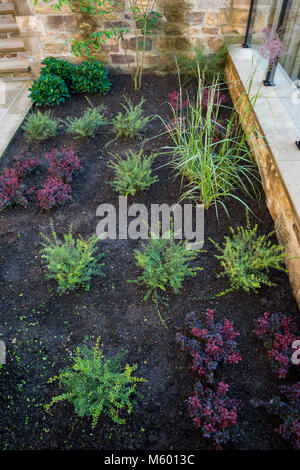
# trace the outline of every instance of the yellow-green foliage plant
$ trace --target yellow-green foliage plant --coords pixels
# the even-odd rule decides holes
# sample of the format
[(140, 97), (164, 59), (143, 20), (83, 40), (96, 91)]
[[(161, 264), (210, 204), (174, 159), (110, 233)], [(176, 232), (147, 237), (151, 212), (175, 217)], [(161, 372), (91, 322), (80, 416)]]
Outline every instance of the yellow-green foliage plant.
[(132, 150), (126, 153), (126, 158), (116, 155), (109, 166), (115, 170), (115, 178), (111, 184), (115, 191), (116, 191), (122, 196), (135, 195), (136, 191), (145, 191), (158, 180), (157, 176), (152, 176), (152, 171), (151, 167), (153, 160), (158, 156), (155, 154), (145, 155), (142, 148), (139, 153)]
[(39, 142), (55, 137), (59, 126), (58, 120), (56, 119), (51, 111), (46, 111), (43, 113), (40, 111), (36, 111), (38, 112), (31, 113), (27, 116), (24, 123), (22, 127), (26, 141), (30, 143), (33, 142)]
[(76, 238), (73, 237), (72, 230), (72, 225), (67, 233), (63, 235), (63, 240), (59, 240), (52, 223), (51, 225), (52, 239), (42, 233), (41, 235), (44, 240), (42, 243), (41, 256), (47, 267), (48, 272), (46, 275), (47, 278), (56, 280), (58, 284), (58, 291), (62, 293), (76, 289), (82, 286), (85, 290), (89, 290), (92, 276), (101, 274), (101, 268), (105, 264), (98, 261), (103, 257), (103, 253), (97, 254), (98, 249), (96, 245), (99, 240), (96, 236), (92, 236), (85, 241), (80, 235)]
[(99, 128), (108, 124), (108, 120), (105, 118), (104, 113), (106, 111), (106, 107), (103, 105), (95, 106), (88, 100), (91, 106), (85, 111), (83, 116), (79, 118), (74, 118), (68, 117), (65, 122), (67, 133), (71, 134), (76, 138), (95, 138), (96, 133)]
[(87, 417), (92, 419), (92, 429), (96, 426), (101, 416), (105, 415), (111, 418), (113, 422), (120, 424), (125, 424), (125, 418), (121, 417), (125, 410), (129, 415), (133, 409), (133, 405), (131, 401), (131, 396), (136, 394), (136, 385), (147, 380), (132, 375), (137, 368), (137, 365), (131, 365), (122, 366), (121, 362), (122, 356), (121, 354), (108, 358), (104, 358), (98, 340), (94, 348), (90, 349), (87, 347), (77, 348), (75, 356), (71, 358), (73, 362), (73, 365), (60, 372), (60, 374), (49, 380), (49, 383), (58, 382), (63, 391), (61, 395), (55, 396), (49, 404), (45, 405), (46, 410), (50, 410), (53, 405), (63, 401), (67, 401), (73, 404), (75, 412), (79, 417)]
[(222, 246), (211, 240), (220, 253), (220, 255), (214, 255), (219, 260), (223, 270), (220, 276), (224, 276), (228, 277), (231, 284), (231, 290), (243, 289), (247, 292), (252, 291), (257, 292), (263, 285), (268, 286), (276, 285), (270, 281), (269, 274), (271, 270), (286, 271), (284, 264), (286, 260), (286, 256), (284, 251), (284, 247), (273, 243), (270, 239), (273, 233), (265, 235), (258, 235), (258, 228), (256, 224), (252, 229), (249, 225), (247, 229), (239, 227), (235, 230), (231, 227), (231, 236), (226, 236), (225, 241)]

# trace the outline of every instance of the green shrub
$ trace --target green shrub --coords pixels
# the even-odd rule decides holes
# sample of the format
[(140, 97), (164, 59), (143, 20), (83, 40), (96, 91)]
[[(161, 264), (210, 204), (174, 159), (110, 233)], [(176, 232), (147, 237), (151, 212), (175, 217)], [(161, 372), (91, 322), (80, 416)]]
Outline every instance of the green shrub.
[(46, 57), (42, 62), (43, 66), (41, 70), (41, 74), (50, 74), (55, 75), (63, 79), (68, 86), (71, 83), (74, 72), (76, 66), (71, 63), (67, 60), (63, 60), (52, 57)]
[(70, 97), (70, 93), (66, 84), (62, 78), (55, 75), (49, 74), (41, 74), (38, 80), (34, 80), (32, 86), (29, 90), (31, 92), (29, 96), (32, 100), (37, 106), (46, 105), (51, 105), (64, 103), (66, 99)]
[(198, 254), (199, 250), (188, 250), (186, 242), (179, 241), (175, 244), (173, 227), (169, 232), (163, 235), (165, 238), (159, 237), (150, 239), (148, 244), (143, 244), (142, 250), (135, 250), (135, 255), (137, 266), (143, 270), (142, 275), (132, 282), (139, 284), (142, 282), (149, 289), (145, 297), (146, 301), (152, 293), (155, 299), (159, 289), (165, 292), (168, 287), (176, 294), (181, 289), (183, 281), (187, 277), (194, 276), (203, 268), (193, 267), (189, 264), (194, 261)]
[(75, 289), (82, 286), (89, 291), (89, 282), (93, 275), (100, 274), (103, 263), (99, 265), (99, 261), (103, 256), (103, 254), (96, 255), (97, 248), (96, 245), (98, 241), (97, 236), (92, 236), (86, 241), (80, 236), (76, 239), (73, 238), (71, 225), (68, 233), (63, 235), (63, 241), (59, 240), (52, 224), (51, 225), (53, 240), (52, 240), (44, 234), (41, 234), (45, 242), (42, 242), (41, 256), (46, 262), (48, 270), (47, 278), (52, 279), (56, 279), (58, 283), (58, 290), (64, 292)]
[(111, 83), (108, 78), (108, 71), (106, 67), (100, 62), (96, 60), (91, 59), (87, 61), (84, 61), (77, 65), (72, 73), (71, 91), (75, 93), (81, 93), (106, 94), (110, 91), (111, 87)]
[(58, 122), (50, 111), (46, 111), (45, 113), (38, 111), (35, 113), (31, 113), (27, 116), (23, 125), (22, 129), (25, 135), (25, 139), (29, 142), (39, 142), (51, 138), (55, 136), (58, 128)]
[(95, 107), (90, 103), (92, 105), (85, 112), (81, 118), (72, 118), (68, 117), (65, 123), (67, 132), (75, 136), (75, 138), (81, 138), (83, 137), (94, 138), (97, 131), (100, 126), (105, 126), (108, 122), (103, 113), (107, 108), (103, 105)]
[(126, 154), (126, 158), (124, 159), (118, 155), (115, 156), (115, 160), (110, 165), (115, 171), (115, 179), (111, 184), (113, 187), (119, 194), (124, 196), (133, 195), (139, 190), (143, 191), (147, 189), (159, 179), (152, 176), (151, 165), (153, 161), (157, 156), (155, 153), (148, 156), (144, 155), (142, 150), (138, 153), (131, 150)]
[(142, 107), (145, 101), (142, 97), (141, 101), (135, 107), (130, 99), (125, 98), (126, 104), (122, 104), (123, 109), (124, 107), (125, 112), (120, 112), (114, 117), (112, 121), (113, 129), (113, 133), (116, 134), (116, 138), (120, 137), (125, 138), (133, 138), (141, 134), (151, 117), (143, 117), (143, 112)]
[(125, 423), (125, 419), (119, 415), (127, 408), (127, 413), (130, 414), (133, 408), (131, 401), (131, 395), (135, 393), (136, 384), (139, 382), (147, 382), (143, 379), (131, 375), (137, 369), (137, 365), (129, 366), (128, 364), (124, 367), (120, 364), (121, 354), (104, 360), (102, 352), (99, 348), (99, 340), (96, 345), (92, 350), (84, 346), (81, 351), (78, 346), (76, 354), (72, 359), (74, 363), (71, 368), (67, 368), (54, 378), (49, 380), (50, 384), (58, 379), (60, 387), (64, 390), (62, 394), (53, 398), (50, 404), (45, 406), (48, 411), (55, 403), (66, 400), (74, 405), (75, 413), (82, 417), (92, 417), (92, 428), (96, 426), (99, 419), (102, 414), (109, 416), (116, 423), (121, 424)]
[(217, 243), (211, 240), (222, 255), (214, 255), (220, 261), (224, 271), (220, 276), (227, 276), (230, 280), (232, 290), (243, 288), (247, 293), (251, 290), (256, 291), (264, 285), (271, 286), (275, 285), (269, 279), (268, 274), (271, 269), (275, 269), (285, 271), (283, 265), (285, 261), (284, 247), (273, 244), (269, 239), (273, 234), (259, 236), (257, 232), (257, 225), (252, 230), (249, 225), (248, 228), (238, 227), (236, 232), (231, 228), (232, 237), (225, 237), (225, 242), (222, 247)]

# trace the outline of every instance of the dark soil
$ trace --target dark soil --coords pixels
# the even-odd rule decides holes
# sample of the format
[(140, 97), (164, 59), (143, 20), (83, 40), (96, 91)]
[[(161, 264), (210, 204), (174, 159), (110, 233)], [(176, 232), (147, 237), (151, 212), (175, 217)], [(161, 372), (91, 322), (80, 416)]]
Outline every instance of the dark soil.
[[(245, 402), (238, 415), (242, 432), (238, 442), (229, 447), (235, 449), (285, 449), (290, 447), (274, 432), (278, 422), (264, 411), (255, 409), (250, 404), (251, 398), (269, 399), (277, 393), (279, 382), (272, 372), (264, 349), (253, 333), (253, 321), (266, 311), (283, 312), (299, 320), (299, 314), (286, 273), (273, 273), (272, 279), (278, 286), (262, 289), (258, 295), (241, 291), (213, 300), (204, 299), (229, 287), (225, 278), (216, 278), (221, 268), (214, 257), (215, 249), (209, 241), (210, 237), (219, 242), (228, 234), (230, 226), (245, 225), (245, 208), (233, 200), (228, 202), (231, 221), (221, 211), (218, 225), (213, 207), (205, 213), (205, 253), (199, 254), (197, 264), (205, 269), (194, 278), (189, 277), (179, 295), (168, 294), (168, 305), (161, 310), (169, 329), (163, 327), (152, 302), (143, 300), (146, 291), (142, 285), (127, 283), (139, 276), (132, 250), (141, 245), (140, 241), (121, 240), (100, 242), (100, 249), (105, 255), (104, 277), (94, 278), (89, 293), (82, 289), (67, 295), (57, 295), (55, 282), (45, 279), (40, 256), (40, 232), (50, 233), (49, 223), (51, 217), (58, 235), (64, 234), (72, 223), (74, 234), (89, 236), (95, 233), (97, 223), (96, 208), (101, 203), (117, 204), (117, 195), (107, 183), (112, 180), (113, 171), (107, 166), (111, 153), (121, 153), (141, 144), (117, 141), (108, 148), (104, 146), (112, 137), (104, 127), (91, 142), (70, 139), (61, 129), (57, 138), (39, 145), (27, 145), (20, 129), (2, 162), (2, 168), (12, 165), (12, 157), (29, 152), (40, 158), (45, 152), (64, 145), (73, 146), (84, 165), (85, 172), (73, 183), (73, 202), (45, 213), (34, 206), (25, 209), (18, 207), (3, 211), (0, 221), (1, 264), (0, 283), (1, 292), (0, 309), (1, 338), (8, 346), (7, 362), (0, 374), (0, 449), (109, 449), (181, 450), (212, 449), (212, 444), (203, 439), (189, 417), (186, 402), (192, 391), (196, 377), (192, 371), (190, 358), (182, 352), (175, 340), (176, 330), (186, 331), (185, 315), (193, 310), (202, 314), (208, 307), (215, 309), (216, 318), (230, 317), (240, 334), (238, 341), (243, 360), (237, 365), (226, 366), (219, 374), (230, 386), (230, 395)], [(70, 404), (61, 403), (53, 408), (50, 415), (43, 408), (59, 390), (57, 385), (47, 384), (47, 380), (70, 362), (70, 353), (85, 340), (92, 346), (99, 336), (104, 346), (104, 354), (109, 355), (127, 349), (126, 362), (139, 365), (136, 374), (149, 380), (138, 387), (144, 398), (139, 398), (125, 425), (117, 425), (104, 417), (92, 431), (89, 420), (77, 418)], [(141, 92), (133, 93), (130, 78), (115, 75), (111, 93), (106, 96), (91, 96), (93, 104), (105, 103), (110, 118), (120, 111), (123, 95), (130, 96), (137, 102), (140, 96), (146, 97), (145, 114), (169, 117), (168, 95), (179, 88), (174, 78), (146, 76)], [(138, 194), (128, 202), (174, 204), (180, 195), (180, 181), (174, 180), (165, 155), (160, 155), (154, 164), (159, 180), (148, 192)], [(254, 199), (247, 201), (258, 219), (251, 217), (253, 223), (258, 220), (260, 234), (273, 231), (273, 223), (262, 197), (261, 205)], [(83, 96), (75, 96), (65, 104), (54, 108), (54, 113), (61, 118), (81, 115), (88, 104)], [(163, 130), (160, 119), (155, 119), (149, 124), (146, 137), (155, 136)], [(168, 142), (164, 136), (147, 143), (144, 149), (157, 151)]]

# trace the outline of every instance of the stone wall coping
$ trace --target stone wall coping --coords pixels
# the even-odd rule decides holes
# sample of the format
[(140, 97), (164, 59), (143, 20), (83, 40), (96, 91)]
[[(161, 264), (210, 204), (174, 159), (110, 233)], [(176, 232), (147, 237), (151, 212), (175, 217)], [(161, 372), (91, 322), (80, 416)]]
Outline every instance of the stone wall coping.
[(294, 214), (300, 226), (300, 152), (295, 143), (300, 137), (299, 133), (295, 125), (278, 95), (274, 87), (264, 87), (263, 80), (265, 76), (265, 71), (256, 56), (251, 49), (245, 49), (240, 45), (234, 45), (229, 47), (229, 56), (243, 86), (250, 98), (259, 93), (258, 98), (253, 107), (263, 137), (272, 155), (287, 196), (294, 211)]

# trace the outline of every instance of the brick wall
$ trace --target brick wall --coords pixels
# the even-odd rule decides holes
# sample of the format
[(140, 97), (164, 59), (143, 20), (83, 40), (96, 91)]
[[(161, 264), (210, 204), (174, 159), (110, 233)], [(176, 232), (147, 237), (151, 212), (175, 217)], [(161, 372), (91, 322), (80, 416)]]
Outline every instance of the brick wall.
[[(246, 29), (250, 0), (157, 0), (157, 9), (162, 15), (147, 47), (145, 63), (147, 68), (153, 68), (163, 61), (169, 52), (188, 53), (194, 45), (200, 42), (206, 46), (208, 52), (212, 52), (220, 46), (225, 38), (232, 38), (241, 42)], [(27, 52), (33, 63), (38, 64), (45, 56), (72, 57), (70, 49), (72, 38), (86, 38), (91, 31), (96, 31), (106, 27), (108, 20), (113, 23), (119, 24), (120, 22), (131, 27), (131, 21), (119, 4), (121, 0), (116, 0), (115, 13), (108, 19), (92, 18), (79, 13), (77, 8), (74, 13), (65, 5), (59, 13), (50, 4), (39, 0), (37, 6), (33, 7), (33, 0), (14, 0), (17, 21), (26, 46)], [(98, 57), (108, 63), (126, 70), (124, 54), (121, 44), (114, 40), (109, 40)], [(126, 38), (129, 49), (129, 60), (134, 64), (134, 44), (129, 33)]]

